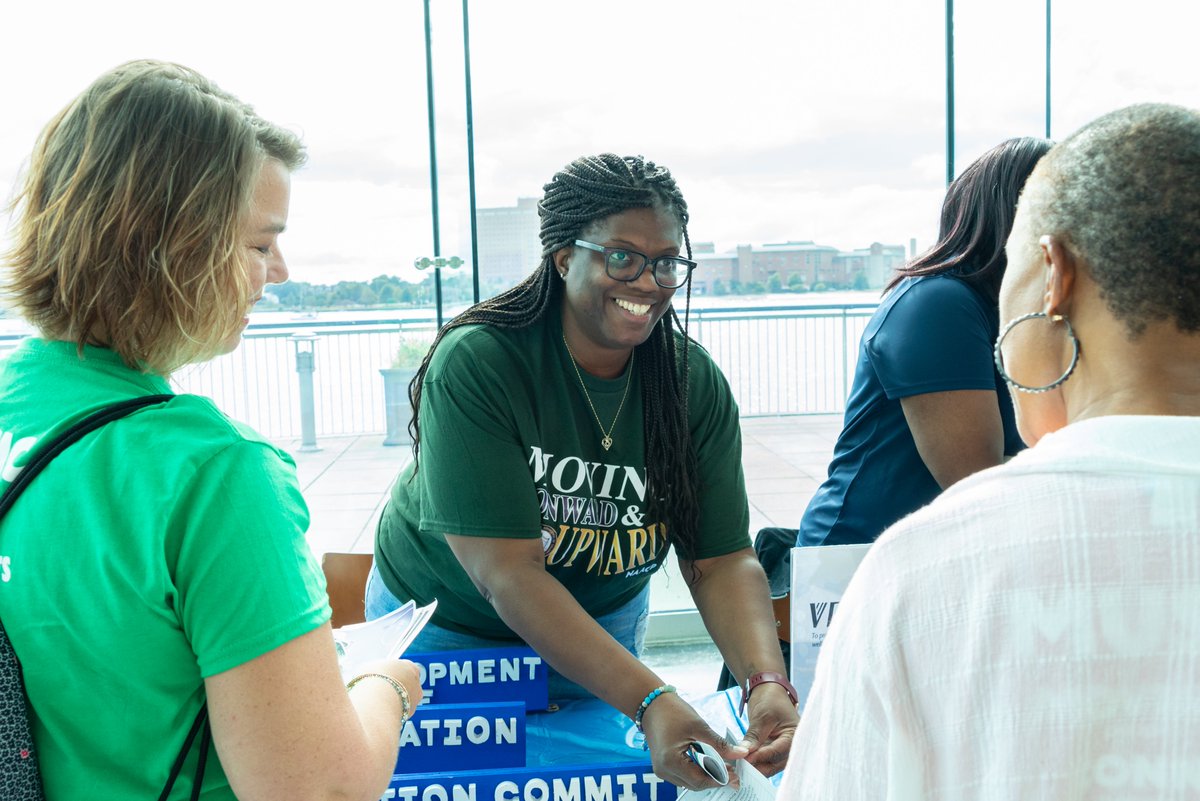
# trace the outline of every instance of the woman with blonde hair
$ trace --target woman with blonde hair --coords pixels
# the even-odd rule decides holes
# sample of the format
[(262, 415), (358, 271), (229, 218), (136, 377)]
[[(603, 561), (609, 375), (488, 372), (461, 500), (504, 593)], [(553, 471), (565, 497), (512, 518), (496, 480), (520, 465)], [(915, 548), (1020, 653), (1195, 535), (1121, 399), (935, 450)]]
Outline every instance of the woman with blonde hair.
[(309, 520), (291, 458), (199, 396), (172, 394), (167, 379), (178, 368), (233, 350), (266, 285), (287, 279), (278, 239), (287, 221), (291, 172), (305, 160), (301, 142), (192, 70), (168, 63), (137, 60), (103, 74), (49, 123), (39, 139), (16, 201), (15, 244), (6, 264), (8, 289), (22, 315), (40, 331), (0, 364), (0, 424), (7, 453), (2, 482), (14, 482), (38, 448), (90, 413), (117, 402), (152, 395), (168, 396), (86, 436), (51, 460), (0, 522), (0, 550), (9, 569), (0, 588), (0, 617), (23, 667), (35, 748), (48, 800), (74, 798), (83, 787), (93, 801), (141, 798), (270, 799), (288, 797), (378, 799), (394, 770), (400, 727), (421, 693), (416, 666), (403, 660), (373, 663), (348, 694), (338, 671), (323, 578), (303, 537)]

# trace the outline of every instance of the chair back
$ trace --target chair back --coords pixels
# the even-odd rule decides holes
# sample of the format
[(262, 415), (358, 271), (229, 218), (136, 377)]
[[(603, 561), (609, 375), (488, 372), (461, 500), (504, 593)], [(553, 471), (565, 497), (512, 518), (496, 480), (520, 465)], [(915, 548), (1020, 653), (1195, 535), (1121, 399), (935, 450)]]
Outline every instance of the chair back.
[(365, 608), (364, 601), (366, 582), (373, 564), (373, 555), (369, 553), (328, 552), (321, 557), (321, 566), (327, 582), (327, 591), (332, 611), (331, 627), (336, 628), (346, 625), (365, 621)]

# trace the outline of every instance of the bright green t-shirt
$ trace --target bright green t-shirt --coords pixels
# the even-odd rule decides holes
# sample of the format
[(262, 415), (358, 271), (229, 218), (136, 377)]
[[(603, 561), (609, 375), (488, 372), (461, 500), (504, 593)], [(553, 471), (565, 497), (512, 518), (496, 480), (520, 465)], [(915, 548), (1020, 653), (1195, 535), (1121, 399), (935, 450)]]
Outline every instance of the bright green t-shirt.
[[(34, 713), (34, 735), (48, 798), (105, 801), (156, 798), (204, 697), (203, 679), (236, 667), (319, 626), (330, 616), (322, 574), (303, 537), (309, 520), (291, 458), (246, 427), (228, 420), (208, 399), (184, 395), (109, 424), (63, 451), (30, 485), (0, 525), (0, 615), (19, 656)], [(104, 405), (135, 396), (172, 392), (163, 379), (128, 369), (112, 351), (88, 347), (82, 360), (72, 344), (30, 339), (0, 364), (0, 490), (13, 480), (37, 443)], [(210, 753), (202, 798), (212, 801), (234, 799), (214, 748)], [(171, 797), (188, 798), (195, 768), (193, 747)]]
[[(642, 388), (636, 368), (622, 408), (627, 374), (607, 381), (580, 371), (596, 411), (589, 406), (563, 342), (558, 314), (551, 314), (532, 326), (511, 331), (483, 325), (455, 328), (439, 345), (425, 378), (420, 411), (421, 439), (419, 470), (410, 465), (399, 476), (376, 533), (376, 563), (387, 588), (400, 599), (439, 600), (434, 623), (451, 630), (505, 641), (516, 637), (476, 589), (445, 541), (445, 534), (505, 538), (542, 538), (547, 570), (568, 589), (583, 608), (595, 617), (613, 611), (632, 599), (660, 567), (669, 550), (669, 533), (662, 521), (647, 518)], [(726, 380), (702, 347), (690, 345), (690, 429), (700, 477), (697, 559), (719, 556), (749, 546), (749, 516), (742, 469), (738, 412)], [(608, 428), (620, 408), (606, 452), (596, 414)]]

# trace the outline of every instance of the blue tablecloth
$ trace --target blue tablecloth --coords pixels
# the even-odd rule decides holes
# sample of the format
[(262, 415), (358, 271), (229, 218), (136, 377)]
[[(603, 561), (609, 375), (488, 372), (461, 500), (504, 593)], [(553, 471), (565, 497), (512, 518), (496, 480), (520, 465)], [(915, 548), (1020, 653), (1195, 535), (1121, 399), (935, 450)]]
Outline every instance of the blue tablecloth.
[[(644, 737), (627, 717), (599, 699), (588, 699), (562, 703), (558, 711), (529, 713), (526, 719), (527, 766), (555, 766), (609, 762), (649, 761), (649, 755), (644, 746)], [(718, 734), (724, 734), (727, 728), (739, 737), (745, 732), (745, 723), (737, 716), (737, 704), (740, 699), (740, 690), (734, 688), (723, 692), (687, 699)]]

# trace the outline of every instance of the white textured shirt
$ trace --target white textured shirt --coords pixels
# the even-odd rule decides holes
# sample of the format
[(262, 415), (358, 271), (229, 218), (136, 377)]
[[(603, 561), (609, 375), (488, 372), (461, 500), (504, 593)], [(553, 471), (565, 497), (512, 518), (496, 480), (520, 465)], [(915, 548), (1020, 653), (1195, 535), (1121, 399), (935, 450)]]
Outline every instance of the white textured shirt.
[(778, 798), (845, 800), (991, 799), (1200, 799), (1200, 418), (1127, 416), (1085, 420), (1052, 434), (1008, 463), (966, 478), (928, 506), (894, 525), (874, 545), (850, 583), (824, 645)]

